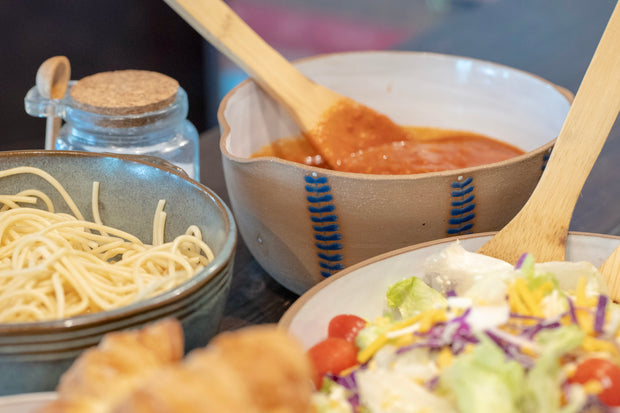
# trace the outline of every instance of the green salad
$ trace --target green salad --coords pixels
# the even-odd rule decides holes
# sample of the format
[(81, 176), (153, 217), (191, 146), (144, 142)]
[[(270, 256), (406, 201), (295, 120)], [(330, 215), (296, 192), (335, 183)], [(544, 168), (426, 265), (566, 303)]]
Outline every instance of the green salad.
[(354, 314), (341, 314), (331, 321), (325, 339), (307, 350), (316, 370), (314, 406), (318, 413), (436, 413), (585, 412), (620, 412), (620, 308), (607, 297), (604, 281), (595, 267), (587, 262), (561, 262), (535, 263), (535, 257), (525, 253), (516, 265), (467, 251), (456, 242), (426, 260), (424, 274), (413, 274), (389, 287), (385, 295), (385, 313), (369, 321)]

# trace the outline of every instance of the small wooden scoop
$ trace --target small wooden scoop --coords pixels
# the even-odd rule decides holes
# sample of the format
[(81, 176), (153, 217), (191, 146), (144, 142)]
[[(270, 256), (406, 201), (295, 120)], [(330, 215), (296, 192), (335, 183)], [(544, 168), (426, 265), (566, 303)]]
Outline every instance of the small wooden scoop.
[(480, 253), (515, 263), (524, 252), (531, 253), (538, 262), (564, 260), (568, 229), (574, 208), (582, 188), (606, 140), (620, 109), (620, 6), (617, 5), (604, 32), (558, 137), (550, 159), (540, 180), (528, 201), (517, 215), (501, 230), (479, 250)]
[[(43, 97), (49, 99), (62, 99), (67, 89), (71, 71), (68, 58), (64, 56), (55, 56), (49, 58), (42, 63), (37, 72), (36, 77), (36, 84), (39, 94)], [(45, 149), (53, 149), (55, 139), (61, 125), (61, 119), (56, 117), (48, 117), (46, 123), (46, 128)]]
[(171, 7), (208, 41), (245, 71), (271, 96), (284, 107), (297, 123), (310, 142), (331, 168), (343, 170), (345, 164), (351, 159), (351, 155), (367, 148), (404, 140), (408, 133), (386, 117), (365, 106), (320, 85), (307, 78), (282, 56), (262, 39), (221, 0), (164, 0)]

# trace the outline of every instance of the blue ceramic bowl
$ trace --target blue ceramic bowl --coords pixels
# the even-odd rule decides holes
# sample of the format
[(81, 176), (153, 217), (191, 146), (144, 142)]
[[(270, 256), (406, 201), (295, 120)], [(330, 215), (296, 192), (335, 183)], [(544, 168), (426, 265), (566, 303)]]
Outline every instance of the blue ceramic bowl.
[[(101, 182), (100, 199), (101, 219), (105, 224), (126, 230), (144, 240), (150, 240), (152, 236), (152, 212), (159, 199), (166, 198), (166, 237), (171, 238), (184, 232), (193, 223), (201, 228), (204, 241), (213, 249), (215, 259), (191, 279), (164, 294), (114, 310), (45, 322), (0, 324), (0, 395), (54, 390), (60, 376), (83, 350), (98, 344), (103, 335), (112, 331), (139, 327), (165, 317), (175, 317), (181, 321), (184, 330), (186, 351), (206, 345), (209, 339), (217, 333), (230, 287), (234, 253), (237, 240), (236, 225), (230, 210), (214, 192), (189, 178), (183, 172), (156, 159), (127, 156), (63, 151), (16, 151), (0, 153), (0, 170), (26, 165), (40, 168), (51, 174), (63, 185), (87, 219), (92, 219), (90, 215), (92, 181)], [(28, 174), (0, 179), (0, 193), (15, 193), (18, 189), (39, 188), (46, 192), (57, 207), (65, 204), (40, 177)]]

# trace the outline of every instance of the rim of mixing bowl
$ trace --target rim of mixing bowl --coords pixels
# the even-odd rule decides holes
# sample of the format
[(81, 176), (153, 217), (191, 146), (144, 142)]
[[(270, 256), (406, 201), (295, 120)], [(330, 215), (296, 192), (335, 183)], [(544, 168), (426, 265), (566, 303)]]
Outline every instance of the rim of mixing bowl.
[[(272, 162), (290, 166), (312, 173), (319, 173), (363, 180), (380, 180), (425, 179), (430, 177), (459, 175), (494, 167), (499, 167), (516, 163), (533, 156), (538, 156), (550, 150), (555, 145), (556, 137), (540, 146), (517, 156), (502, 161), (465, 168), (441, 171), (412, 174), (373, 174), (338, 171), (304, 164), (287, 160), (273, 156), (264, 156), (253, 158), (235, 156), (229, 152), (226, 146), (226, 142), (230, 138), (231, 128), (224, 114), (230, 100), (237, 92), (241, 88), (251, 83), (256, 83), (253, 79), (247, 78), (234, 87), (224, 96), (219, 105), (217, 113), (217, 118), (221, 127), (220, 140), (220, 150), (223, 156), (235, 162), (245, 164), (265, 162)], [(575, 95), (569, 90), (533, 73), (506, 65), (472, 57), (442, 53), (410, 51), (387, 51), (353, 51), (347, 52), (325, 53), (302, 58), (294, 61), (295, 64), (341, 55), (379, 54), (392, 55), (412, 55), (454, 59), (465, 59), (475, 62), (515, 72), (537, 80), (553, 88), (571, 105)]]

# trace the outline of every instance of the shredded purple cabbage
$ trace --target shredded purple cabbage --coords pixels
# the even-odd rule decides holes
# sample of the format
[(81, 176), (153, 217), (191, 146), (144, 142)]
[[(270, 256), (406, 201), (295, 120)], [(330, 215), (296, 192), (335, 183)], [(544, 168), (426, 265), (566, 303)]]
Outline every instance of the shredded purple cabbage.
[(507, 341), (497, 335), (490, 330), (486, 330), (485, 333), (498, 347), (502, 349), (508, 358), (516, 361), (522, 365), (526, 368), (531, 368), (534, 364), (534, 360), (530, 357), (522, 353), (519, 345), (515, 343)]
[(524, 262), (528, 255), (528, 253), (523, 253), (525, 254), (522, 254), (515, 265), (515, 269), (517, 269), (517, 270), (521, 268)]
[(473, 333), (466, 319), (472, 308), (468, 308), (463, 314), (447, 322), (438, 322), (427, 331), (423, 333), (418, 332), (412, 333), (422, 339), (410, 345), (402, 347), (397, 350), (397, 354), (403, 353), (411, 350), (415, 348), (441, 349), (445, 346), (450, 346), (451, 352), (456, 355), (461, 353), (468, 343), (478, 343), (478, 340)]
[(541, 331), (545, 329), (553, 329), (561, 327), (561, 323), (558, 321), (542, 321), (533, 326), (529, 326), (523, 329), (522, 335), (529, 339), (533, 339), (536, 334)]
[(425, 387), (430, 391), (434, 391), (437, 387), (439, 383), (439, 377), (438, 375), (429, 380), (424, 383)]
[(356, 371), (354, 371), (345, 376), (331, 375), (326, 376), (336, 383), (342, 386), (349, 391), (347, 398), (348, 402), (352, 407), (354, 412), (358, 410), (360, 404), (359, 397), (359, 392), (357, 383), (355, 377)]
[(524, 319), (535, 320), (541, 322), (545, 321), (546, 320), (542, 317), (527, 315), (520, 314), (512, 312), (510, 314), (511, 319), (512, 318)]
[(527, 355), (522, 353), (516, 346), (511, 346), (505, 352), (508, 357), (516, 361), (520, 364), (527, 369), (529, 369), (533, 367), (536, 361), (531, 357)]
[(619, 408), (614, 408), (609, 406), (604, 403), (595, 395), (588, 395), (588, 396), (584, 405), (579, 412), (587, 413), (585, 412), (608, 413), (617, 413)]
[(569, 307), (569, 313), (571, 320), (572, 323), (574, 324), (578, 324), (578, 318), (577, 320), (576, 310), (574, 304), (570, 298), (571, 297), (566, 297)]
[(607, 296), (600, 294), (598, 300), (595, 314), (594, 327), (594, 332), (601, 333), (605, 324), (606, 308), (608, 300)]

